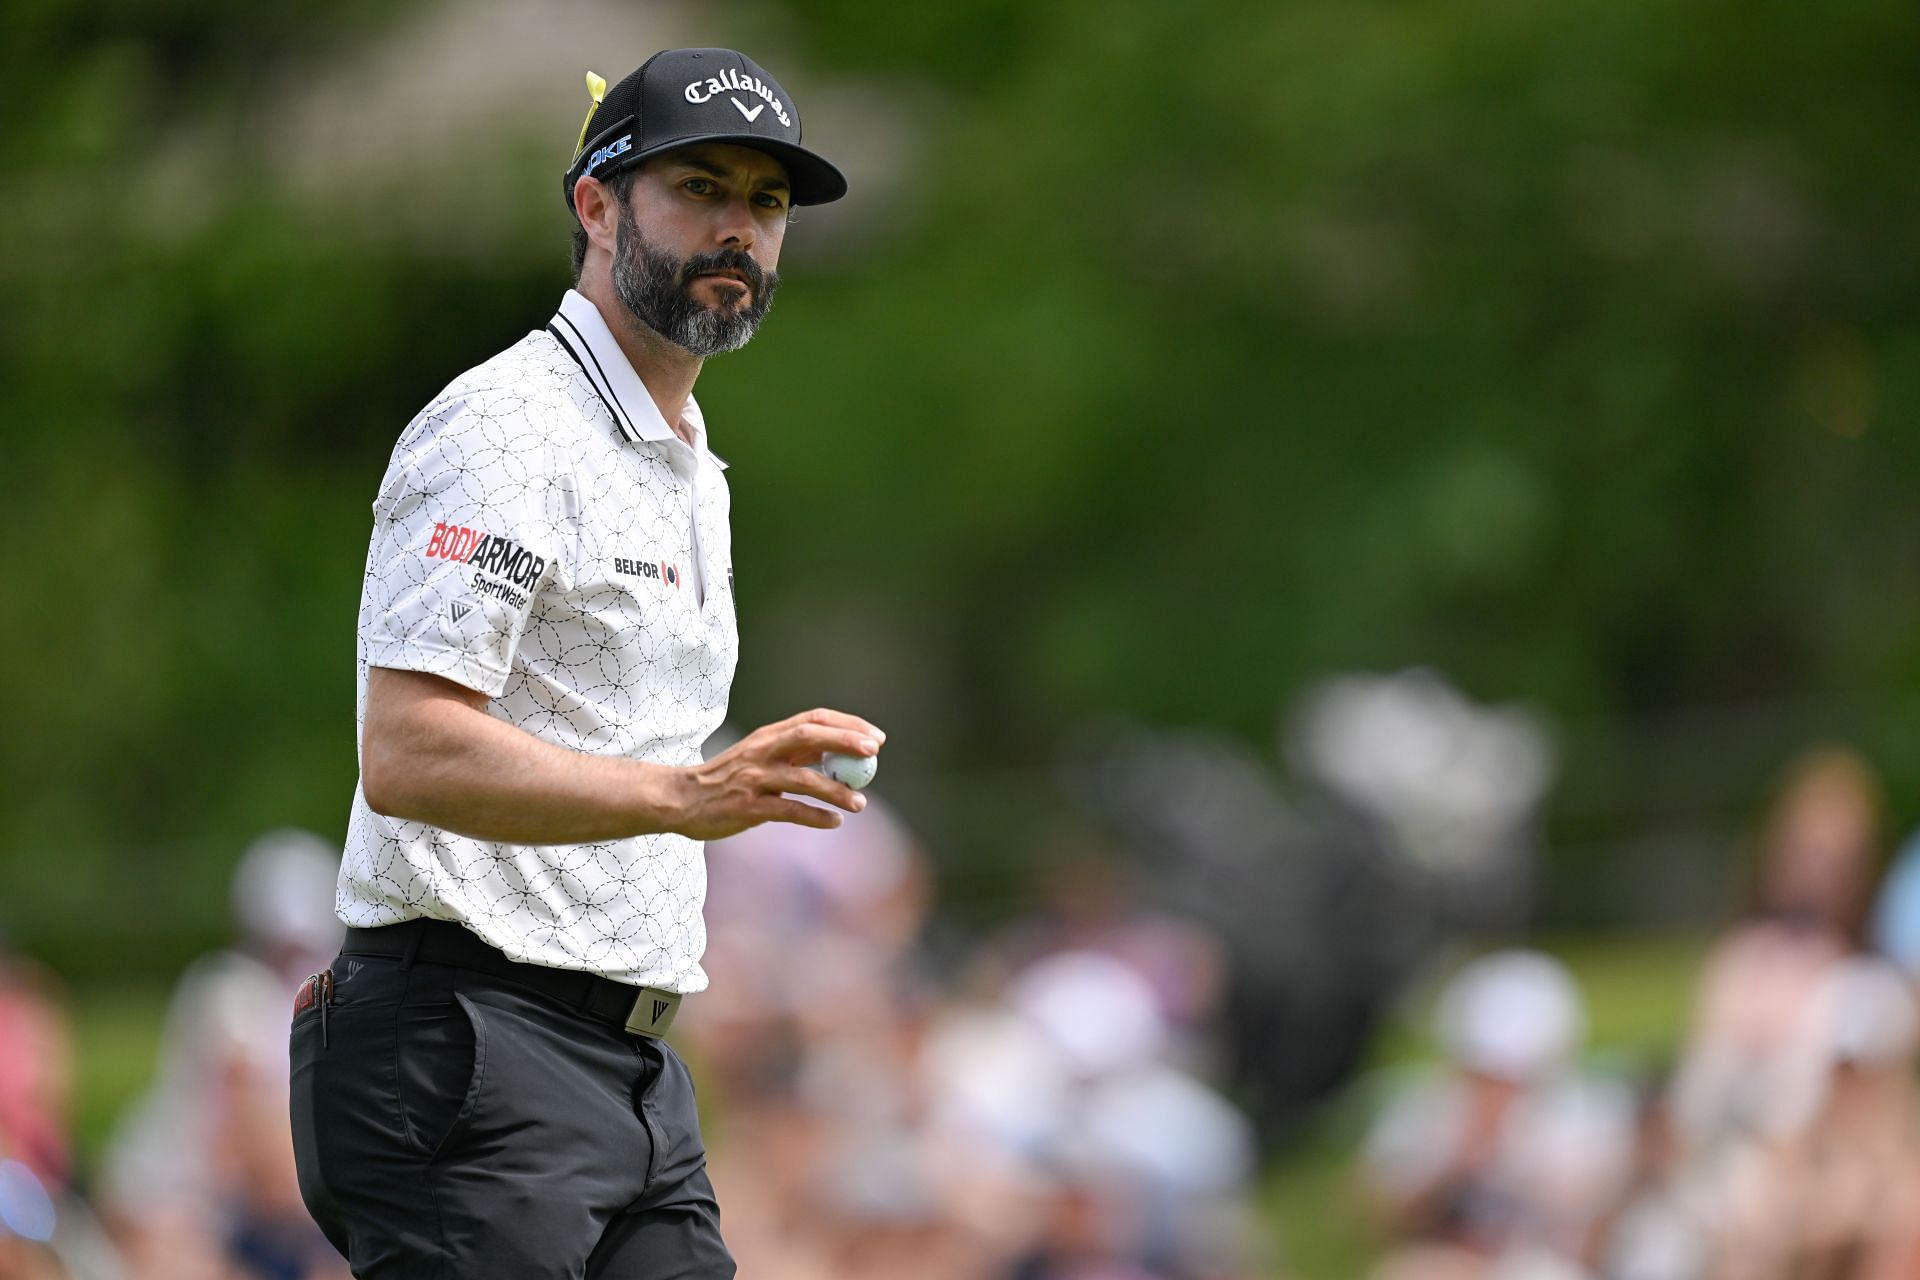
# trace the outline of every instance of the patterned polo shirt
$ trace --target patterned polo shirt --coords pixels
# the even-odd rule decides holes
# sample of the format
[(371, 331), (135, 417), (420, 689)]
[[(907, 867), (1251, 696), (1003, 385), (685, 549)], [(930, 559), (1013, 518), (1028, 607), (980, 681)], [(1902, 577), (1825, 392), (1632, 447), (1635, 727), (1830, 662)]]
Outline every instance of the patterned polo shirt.
[[(562, 748), (678, 766), (691, 765), (725, 713), (738, 647), (732, 592), (728, 489), (697, 406), (689, 399), (684, 421), (696, 441), (691, 447), (670, 429), (591, 300), (569, 290), (551, 323), (453, 381), (403, 431), (378, 492), (358, 620), (358, 704), (363, 725), (368, 666), (434, 673), (489, 696), (488, 713)], [(357, 786), (335, 904), (343, 922), (367, 928), (423, 917), (457, 921), (517, 960), (689, 993), (703, 989), (705, 860), (701, 843), (673, 833), (586, 844), (527, 846), (478, 840), (372, 812)]]

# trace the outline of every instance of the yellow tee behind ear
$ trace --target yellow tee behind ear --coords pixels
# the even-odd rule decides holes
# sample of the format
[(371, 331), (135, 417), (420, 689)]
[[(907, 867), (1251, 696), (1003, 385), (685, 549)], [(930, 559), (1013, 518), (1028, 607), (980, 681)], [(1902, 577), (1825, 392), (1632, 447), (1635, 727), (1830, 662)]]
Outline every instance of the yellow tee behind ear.
[(605, 79), (592, 71), (587, 71), (585, 79), (591, 98), (591, 104), (582, 125), (579, 137), (576, 143), (575, 159), (584, 148), (591, 122), (603, 100), (607, 86)]

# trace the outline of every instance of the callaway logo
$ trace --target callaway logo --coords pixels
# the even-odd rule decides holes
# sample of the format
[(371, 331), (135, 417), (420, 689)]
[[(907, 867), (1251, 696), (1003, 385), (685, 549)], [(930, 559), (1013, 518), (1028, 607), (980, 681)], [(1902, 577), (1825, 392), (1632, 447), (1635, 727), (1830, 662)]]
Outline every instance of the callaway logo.
[[(731, 69), (726, 69), (718, 77), (690, 82), (683, 92), (688, 103), (701, 104), (720, 94), (735, 91), (752, 94), (761, 98), (783, 127), (792, 128), (792, 122), (785, 108), (767, 85), (756, 77), (744, 76)], [(736, 98), (731, 98), (733, 104), (749, 122), (753, 121), (764, 107), (758, 105), (750, 110)]]
[(766, 104), (757, 105), (750, 110), (737, 98), (730, 98), (730, 100), (750, 124), (765, 108)]
[(471, 611), (471, 605), (455, 601), (450, 607), (451, 620), (456, 624), (462, 621)]
[(670, 1004), (669, 1000), (655, 999), (652, 1002), (652, 1022), (657, 1023)]

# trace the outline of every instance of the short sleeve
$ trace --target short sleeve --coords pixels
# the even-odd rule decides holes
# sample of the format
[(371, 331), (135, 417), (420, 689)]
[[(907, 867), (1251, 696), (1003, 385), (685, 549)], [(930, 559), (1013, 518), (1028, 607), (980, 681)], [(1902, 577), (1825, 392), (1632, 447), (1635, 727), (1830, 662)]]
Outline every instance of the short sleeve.
[(437, 402), (412, 423), (397, 446), (374, 506), (374, 527), (366, 572), (359, 632), (367, 665), (438, 674), (492, 697), (503, 690), (517, 649), (542, 591), (565, 587), (577, 523), (574, 485), (542, 406), (510, 390), (484, 390)]

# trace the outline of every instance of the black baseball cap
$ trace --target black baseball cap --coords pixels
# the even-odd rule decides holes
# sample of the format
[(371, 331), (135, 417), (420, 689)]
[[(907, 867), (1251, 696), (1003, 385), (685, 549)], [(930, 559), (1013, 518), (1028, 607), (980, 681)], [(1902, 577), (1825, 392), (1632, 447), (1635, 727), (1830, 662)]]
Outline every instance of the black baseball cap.
[[(799, 110), (778, 83), (758, 64), (737, 51), (719, 48), (669, 49), (655, 54), (600, 97), (589, 114), (576, 155), (564, 175), (564, 198), (571, 212), (575, 185), (581, 176), (605, 177), (664, 152), (702, 142), (725, 142), (761, 150), (781, 161), (788, 173), (791, 203), (816, 206), (845, 196), (848, 183), (835, 165), (802, 146)], [(591, 89), (599, 78), (589, 73)]]

